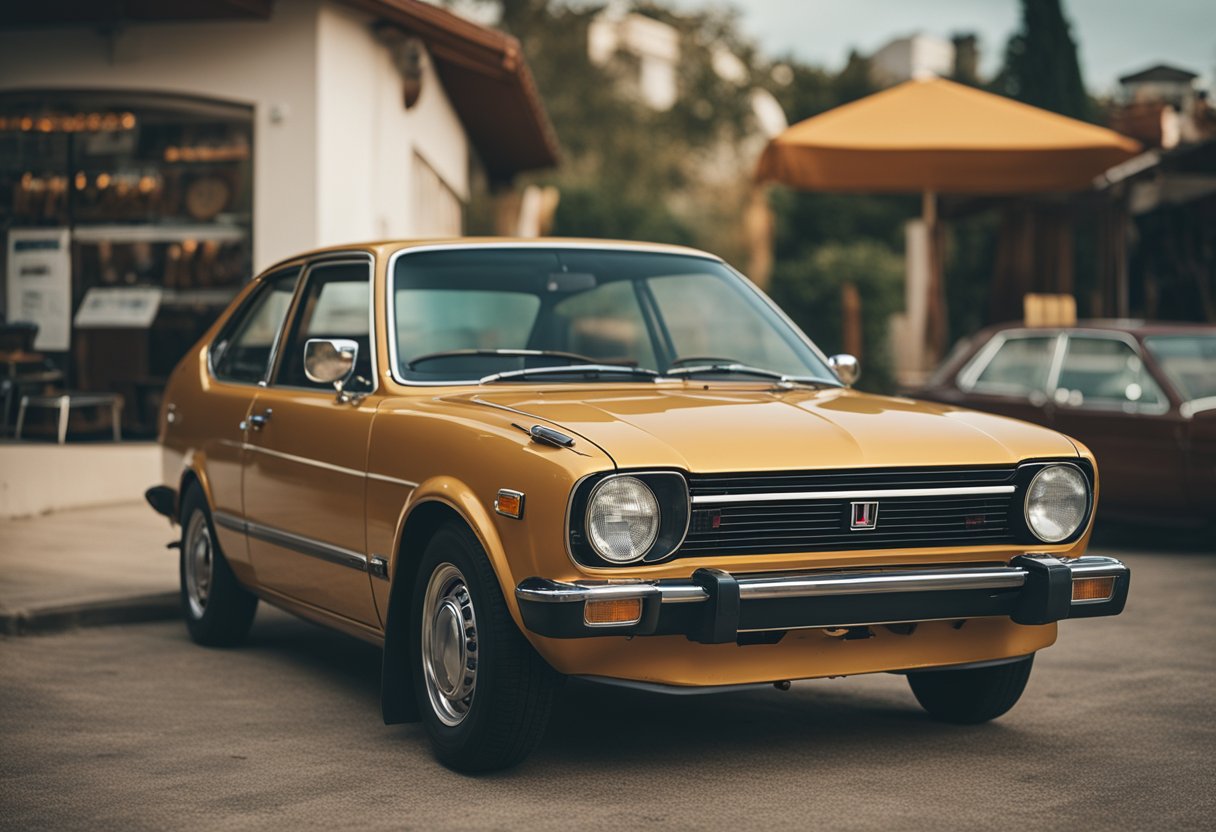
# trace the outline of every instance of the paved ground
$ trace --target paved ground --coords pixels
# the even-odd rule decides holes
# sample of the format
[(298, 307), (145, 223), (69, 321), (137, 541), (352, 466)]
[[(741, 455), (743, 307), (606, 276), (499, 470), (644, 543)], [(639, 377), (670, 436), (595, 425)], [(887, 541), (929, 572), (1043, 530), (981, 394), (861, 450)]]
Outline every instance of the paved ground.
[(922, 717), (902, 678), (887, 675), (795, 684), (794, 690), (673, 698), (571, 682), (545, 742), (535, 756), (514, 772), (479, 778), (460, 777), (433, 763), (418, 727), (381, 725), (378, 712), (379, 651), (263, 608), (248, 647), (223, 652), (191, 646), (178, 622), (91, 629), (56, 635), (0, 638), (0, 829), (326, 828), (527, 829), (615, 828), (830, 829), (951, 828), (984, 829), (1207, 828), (1216, 805), (1216, 555), (1203, 551), (1142, 552), (1155, 535), (1111, 535), (1133, 568), (1132, 600), (1121, 618), (1067, 623), (1060, 644), (1041, 654), (1024, 699), (1010, 715), (986, 727), (939, 726)]
[(100, 508), (79, 509), (17, 519), (0, 519), (0, 611), (32, 609), (108, 601), (140, 595), (177, 590), (177, 551), (166, 550), (165, 545), (181, 534), (142, 501)]

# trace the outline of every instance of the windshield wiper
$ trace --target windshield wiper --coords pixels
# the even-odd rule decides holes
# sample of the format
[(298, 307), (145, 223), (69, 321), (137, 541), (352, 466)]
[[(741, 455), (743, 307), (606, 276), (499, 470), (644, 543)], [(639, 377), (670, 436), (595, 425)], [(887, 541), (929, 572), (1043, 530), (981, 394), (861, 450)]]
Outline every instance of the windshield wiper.
[(448, 350), (420, 355), (405, 361), (404, 369), (413, 370), (419, 364), (430, 361), (447, 358), (486, 356), (493, 357), (541, 357), (556, 358), (591, 363), (595, 363), (596, 359), (579, 354), (554, 350), (510, 349), (472, 349)]
[(627, 366), (589, 363), (585, 364), (530, 368), (501, 372), (485, 376), (478, 380), (480, 384), (521, 379), (532, 376), (555, 375), (580, 375), (588, 377), (603, 375), (624, 375), (634, 377), (642, 377), (653, 380), (660, 376), (656, 371), (644, 368)]
[(748, 375), (771, 379), (783, 384), (801, 384), (837, 387), (839, 383), (831, 380), (805, 376), (790, 375), (767, 369), (754, 367), (736, 362), (729, 363), (709, 363), (700, 365), (668, 369), (662, 376), (667, 377), (693, 376), (698, 374), (717, 373)]

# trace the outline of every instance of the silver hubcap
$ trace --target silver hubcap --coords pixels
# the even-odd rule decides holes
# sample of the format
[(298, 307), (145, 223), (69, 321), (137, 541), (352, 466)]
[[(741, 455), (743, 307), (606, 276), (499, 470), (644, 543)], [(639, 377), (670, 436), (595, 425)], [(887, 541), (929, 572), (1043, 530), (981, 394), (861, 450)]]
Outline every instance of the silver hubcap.
[(434, 712), (443, 723), (449, 726), (458, 725), (467, 716), (474, 695), (477, 671), (477, 633), (473, 605), (464, 577), (458, 568), (449, 563), (443, 563), (432, 573), (424, 598), (421, 627), (421, 653), (427, 693)]
[(183, 551), (186, 594), (192, 615), (196, 618), (201, 618), (205, 611), (212, 580), (214, 552), (214, 546), (205, 516), (200, 510), (191, 515), (187, 528)]

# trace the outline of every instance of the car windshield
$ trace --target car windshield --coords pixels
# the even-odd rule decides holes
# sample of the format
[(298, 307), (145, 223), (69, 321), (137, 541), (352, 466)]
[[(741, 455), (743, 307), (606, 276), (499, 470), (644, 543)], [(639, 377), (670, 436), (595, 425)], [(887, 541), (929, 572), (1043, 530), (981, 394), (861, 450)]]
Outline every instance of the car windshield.
[(767, 383), (782, 379), (838, 384), (820, 355), (748, 284), (720, 262), (706, 257), (616, 249), (477, 248), (408, 253), (397, 258), (391, 283), (393, 326), (392, 358), (397, 378), (410, 382), (545, 381), (652, 381), (657, 375), (680, 369), (675, 378), (716, 378)]
[(1185, 401), (1216, 396), (1216, 334), (1199, 335), (1175, 335), (1146, 337), (1144, 341), (1146, 346)]

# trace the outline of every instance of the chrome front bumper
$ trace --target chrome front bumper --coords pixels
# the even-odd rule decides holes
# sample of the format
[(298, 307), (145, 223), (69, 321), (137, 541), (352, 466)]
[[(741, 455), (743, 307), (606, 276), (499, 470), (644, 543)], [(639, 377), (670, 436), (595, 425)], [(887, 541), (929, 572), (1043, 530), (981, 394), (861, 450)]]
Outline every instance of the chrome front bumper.
[[(519, 583), (515, 591), (525, 625), (540, 636), (571, 638), (611, 635), (684, 635), (695, 641), (714, 643), (736, 641), (741, 633), (810, 628), (836, 628), (1004, 615), (1021, 624), (1042, 624), (1069, 618), (1115, 615), (1123, 611), (1130, 582), (1130, 570), (1117, 559), (1093, 556), (1062, 560), (1043, 554), (1014, 557), (1008, 566), (934, 568), (894, 571), (831, 571), (732, 575), (722, 570), (699, 569), (688, 579), (559, 582), (531, 577)], [(619, 623), (588, 623), (587, 602), (638, 600), (636, 619)], [(1074, 582), (1086, 578), (1111, 578), (1109, 596), (1074, 601)]]

